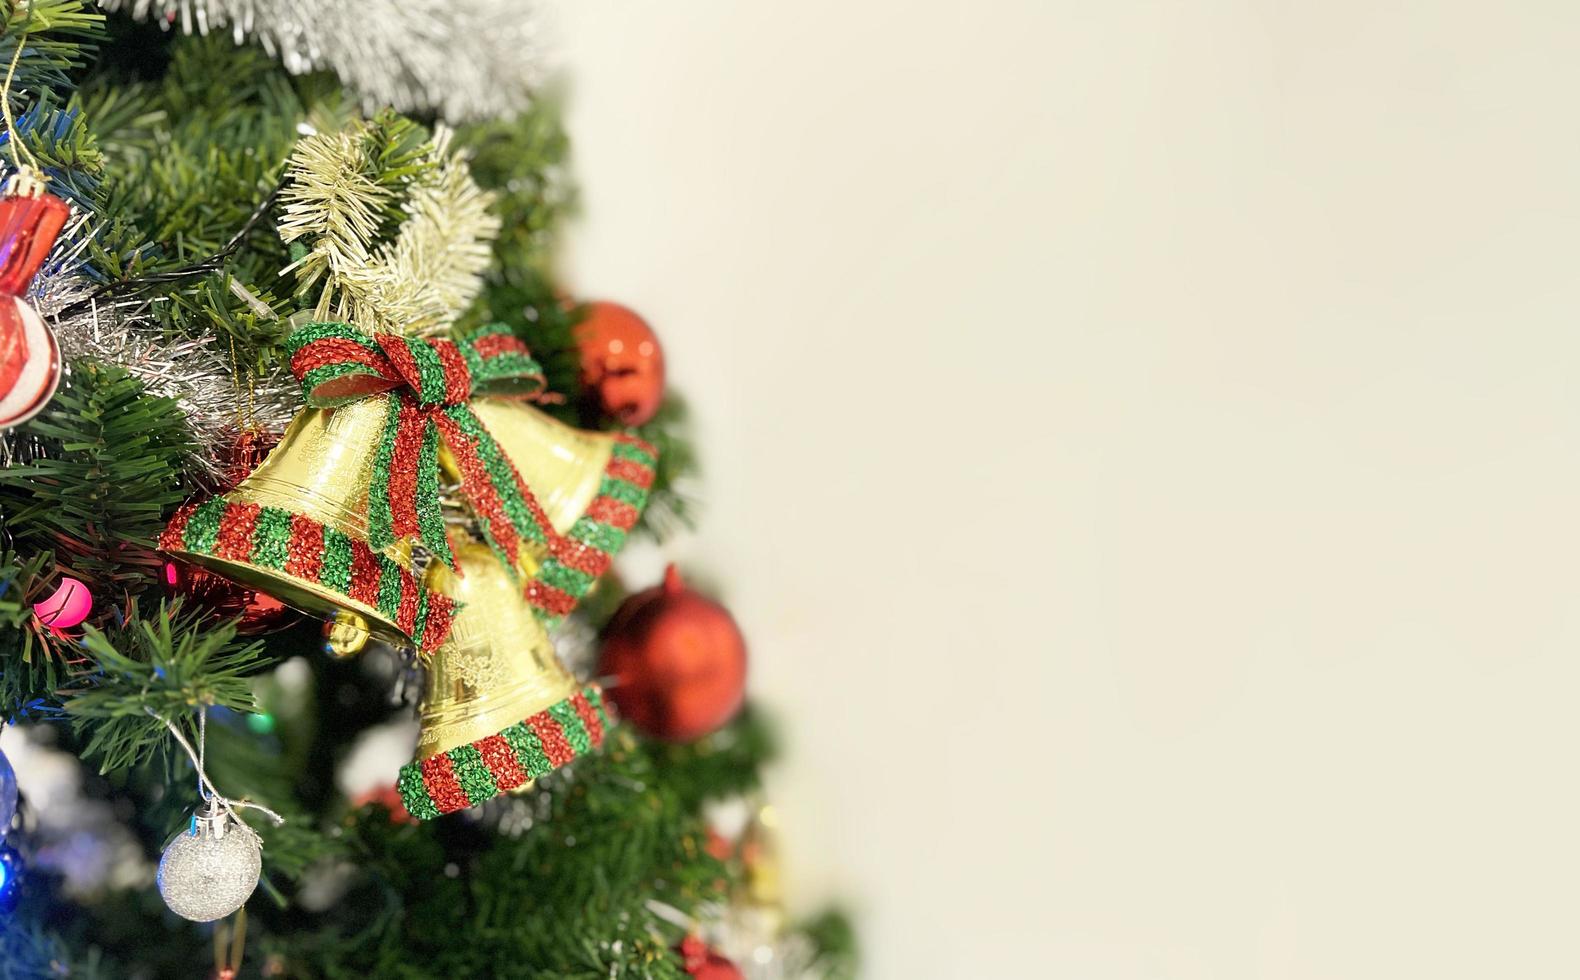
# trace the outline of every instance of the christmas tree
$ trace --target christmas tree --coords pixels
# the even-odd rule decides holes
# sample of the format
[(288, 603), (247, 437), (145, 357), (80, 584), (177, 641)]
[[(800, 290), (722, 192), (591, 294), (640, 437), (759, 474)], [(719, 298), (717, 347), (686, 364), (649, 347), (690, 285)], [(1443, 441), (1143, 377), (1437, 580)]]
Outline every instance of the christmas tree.
[[(671, 573), (663, 583), (623, 582), (610, 565), (624, 542), (693, 521), (684, 488), (695, 470), (681, 398), (665, 391), (659, 338), (629, 309), (570, 298), (554, 278), (554, 232), (574, 206), (564, 131), (537, 82), (529, 21), (504, 0), (422, 5), (370, 0), (291, 4), (238, 0), (15, 0), (5, 12), (0, 284), (0, 717), (7, 724), (0, 775), (0, 976), (756, 977), (839, 976), (852, 972), (851, 930), (837, 913), (788, 923), (774, 886), (773, 817), (758, 785), (772, 733), (744, 698), (745, 646), (724, 608)], [(355, 782), (392, 739), (412, 752), (367, 787)]]

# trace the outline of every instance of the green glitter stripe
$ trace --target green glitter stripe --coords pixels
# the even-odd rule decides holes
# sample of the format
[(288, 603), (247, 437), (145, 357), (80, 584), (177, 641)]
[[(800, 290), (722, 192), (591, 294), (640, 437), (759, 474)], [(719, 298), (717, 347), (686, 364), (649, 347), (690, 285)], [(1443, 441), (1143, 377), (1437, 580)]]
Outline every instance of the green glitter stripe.
[(383, 378), (377, 371), (366, 365), (355, 362), (335, 362), (311, 369), (300, 379), (305, 400), (313, 407), (338, 407), (369, 396), (365, 393), (355, 393), (333, 398), (316, 395), (320, 386), (349, 375), (359, 375), (376, 378)]
[(536, 779), (553, 768), (535, 732), (523, 721), (508, 726), (500, 734), (510, 746), (523, 772), (531, 779)]
[[(478, 740), (443, 752), (450, 764), (450, 771), (471, 807), (499, 795), (500, 787), (482, 757)], [(505, 741), (527, 779), (537, 779), (556, 768), (544, 751), (541, 741), (526, 719), (507, 726), (496, 734)], [(591, 732), (577, 710), (573, 695), (545, 708), (544, 712), (558, 724), (571, 751), (566, 766), (596, 750)], [(420, 820), (432, 819), (440, 815), (423, 779), (423, 761), (414, 761), (402, 767), (396, 784), (409, 811)], [(613, 724), (603, 709), (601, 693), (595, 685), (588, 685), (579, 692), (593, 708), (606, 734)]]
[(256, 565), (276, 570), (282, 570), (288, 558), (288, 549), (291, 532), (291, 515), (286, 511), (272, 507), (263, 507), (260, 511), (255, 526), (250, 560)]
[(566, 534), (569, 537), (611, 555), (619, 551), (627, 538), (627, 533), (614, 525), (601, 523), (590, 518), (582, 517), (575, 522)]
[(412, 629), (411, 638), (414, 644), (421, 648), (426, 630), (429, 611), (429, 596), (427, 588), (419, 588), (417, 596), (417, 607)]
[(425, 405), (440, 404), (446, 399), (447, 387), (442, 362), (437, 352), (429, 344), (415, 340), (406, 342), (406, 346), (418, 370), (419, 378), (418, 400)]
[(532, 377), (522, 377), (526, 375), (542, 375), (542, 368), (534, 359), (518, 352), (508, 352), (485, 359), (482, 374), (478, 381), (482, 385), (501, 380), (523, 383), (534, 381)]
[(586, 593), (595, 580), (594, 576), (569, 567), (554, 559), (549, 559), (541, 565), (535, 579), (578, 598)]
[(183, 535), (183, 542), (187, 550), (202, 554), (210, 554), (214, 549), (220, 524), (227, 506), (226, 502), (223, 498), (215, 497), (203, 503), (189, 516)]
[(602, 481), (599, 488), (598, 495), (612, 498), (635, 507), (640, 508), (644, 506), (648, 494), (647, 490), (636, 485), (620, 479), (606, 476)]
[(495, 780), (475, 745), (467, 744), (448, 751), (455, 777), (472, 806), (496, 796), (500, 792)]
[(472, 385), (475, 389), (479, 379), (485, 370), (483, 357), (473, 347), (469, 342), (459, 342), (456, 346), (466, 366), (471, 379)]
[(398, 619), (402, 590), (402, 568), (394, 561), (381, 553), (376, 556), (380, 571), (378, 587), (377, 607), (392, 623)]
[(323, 553), (318, 583), (341, 594), (349, 595), (353, 549), (351, 539), (342, 532), (326, 525), (323, 529)]
[(567, 740), (578, 757), (587, 754), (593, 747), (591, 738), (573, 703), (568, 699), (552, 705), (547, 712), (560, 724)]
[(389, 494), (389, 482), (394, 450), (400, 428), (400, 413), (404, 398), (397, 396), (386, 398), (386, 418), (376, 453), (368, 496), (368, 538), (371, 548), (380, 549), (390, 547), (396, 540), (393, 531), (393, 516)]
[(420, 767), (416, 766), (408, 766), (402, 768), (398, 777), (397, 787), (408, 811), (419, 820), (433, 819), (440, 816), (440, 812), (431, 799), (425, 785)]
[(625, 442), (616, 442), (613, 447), (612, 455), (617, 458), (633, 461), (641, 464), (651, 469), (655, 467), (657, 462), (656, 455), (650, 454), (638, 445)]
[(379, 353), (378, 348), (371, 338), (347, 324), (342, 322), (324, 321), (317, 321), (306, 324), (292, 333), (287, 339), (285, 345), (288, 354), (293, 356), (302, 348), (315, 341), (323, 339), (339, 339), (352, 341), (372, 352)]
[(547, 530), (539, 525), (521, 495), (512, 466), (486, 429), (467, 405), (456, 405), (445, 408), (446, 414), (455, 421), (462, 432), (474, 440), (477, 454), (499, 498), (507, 518), (521, 536), (535, 542), (544, 543), (548, 541)]

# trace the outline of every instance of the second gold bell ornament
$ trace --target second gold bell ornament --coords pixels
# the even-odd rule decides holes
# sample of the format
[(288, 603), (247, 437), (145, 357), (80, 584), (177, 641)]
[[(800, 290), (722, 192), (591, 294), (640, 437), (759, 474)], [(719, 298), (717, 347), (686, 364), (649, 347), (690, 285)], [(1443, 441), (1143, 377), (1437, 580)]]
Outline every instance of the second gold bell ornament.
[(461, 576), (437, 562), (430, 566), (425, 584), (464, 606), (444, 644), (425, 658), (427, 672), (425, 692), (419, 708), (421, 728), (415, 761), (401, 769), (397, 783), (406, 810), (423, 820), (473, 806), (523, 785), (600, 747), (610, 722), (597, 684), (579, 685), (558, 660), (549, 636), (522, 595), (519, 584), (486, 545), (459, 538), (452, 544)]

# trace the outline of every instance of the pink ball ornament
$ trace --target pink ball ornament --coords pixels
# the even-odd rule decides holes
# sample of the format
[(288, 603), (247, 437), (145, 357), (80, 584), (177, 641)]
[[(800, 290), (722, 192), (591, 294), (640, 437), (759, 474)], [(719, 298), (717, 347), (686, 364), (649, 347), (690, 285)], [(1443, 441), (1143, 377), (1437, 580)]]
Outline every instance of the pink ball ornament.
[(79, 625), (91, 614), (92, 596), (85, 584), (74, 578), (66, 576), (52, 595), (32, 606), (38, 621), (57, 636), (65, 635), (63, 631)]

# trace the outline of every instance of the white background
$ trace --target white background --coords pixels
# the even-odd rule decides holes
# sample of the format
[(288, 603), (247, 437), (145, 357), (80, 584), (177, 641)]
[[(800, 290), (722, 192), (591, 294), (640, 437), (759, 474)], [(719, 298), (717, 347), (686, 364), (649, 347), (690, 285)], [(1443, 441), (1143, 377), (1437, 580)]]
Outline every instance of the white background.
[(690, 399), (706, 467), (704, 524), (671, 552), (722, 588), (752, 642), (752, 690), (783, 719), (789, 756), (773, 782), (788, 837), (791, 894), (803, 909), (840, 896), (856, 904), (872, 977), (1247, 978), (1539, 978), (1580, 976), (1577, 732), (1577, 255), (1580, 226), (1580, 7), (1565, 3), (1009, 2), (568, 0), (553, 6), (572, 98), (569, 118), (585, 207), (564, 262), (578, 294), (628, 302), (662, 334), (675, 387)]

